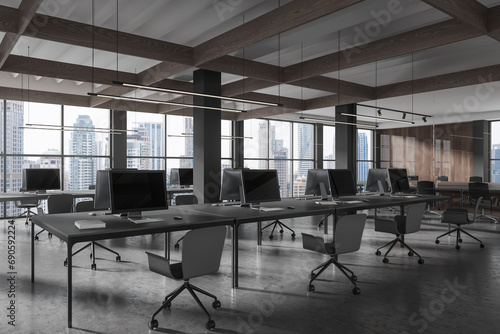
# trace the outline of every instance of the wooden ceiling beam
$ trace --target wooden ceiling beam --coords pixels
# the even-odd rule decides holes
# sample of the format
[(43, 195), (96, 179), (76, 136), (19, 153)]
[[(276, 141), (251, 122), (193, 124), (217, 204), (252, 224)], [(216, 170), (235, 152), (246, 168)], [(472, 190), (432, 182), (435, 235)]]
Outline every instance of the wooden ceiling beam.
[(465, 24), (475, 28), (485, 34), (488, 33), (488, 8), (475, 0), (447, 1), (439, 0), (422, 0), (422, 1), (448, 15)]
[(327, 0), (294, 0), (235, 28), (211, 39), (199, 45), (194, 48), (194, 65), (197, 66), (258, 42), (324, 16), (338, 11), (360, 2), (362, 0), (339, 0), (335, 1)]
[(489, 9), (488, 12), (488, 36), (495, 39), (495, 40), (500, 41), (500, 5)]
[(43, 0), (23, 0), (20, 5), (17, 11), (17, 32), (6, 32), (0, 45), (0, 70), (7, 59), (20, 38), (23, 34), (32, 18), (41, 4)]
[[(87, 96), (70, 94), (58, 93), (44, 91), (32, 90), (30, 88), (29, 95), (29, 101), (32, 102), (69, 105), (74, 106), (89, 107), (89, 97)], [(17, 88), (5, 87), (0, 87), (0, 96), (2, 96), (2, 99), (9, 100), (22, 101), (27, 97), (26, 90)]]

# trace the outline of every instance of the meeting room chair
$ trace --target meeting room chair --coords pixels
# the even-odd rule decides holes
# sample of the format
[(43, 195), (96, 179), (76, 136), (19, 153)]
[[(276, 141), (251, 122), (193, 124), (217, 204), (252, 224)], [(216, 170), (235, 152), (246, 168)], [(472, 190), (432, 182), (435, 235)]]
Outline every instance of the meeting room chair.
[[(417, 194), (420, 195), (436, 195), (435, 185), (433, 181), (418, 181), (417, 184)], [(440, 212), (432, 211), (430, 208), (430, 203), (427, 203), (427, 208), (425, 212), (425, 213), (434, 214), (440, 217), (442, 216)]]
[(437, 181), (448, 181), (448, 176), (437, 176)]
[[(198, 204), (198, 200), (195, 194), (186, 194), (184, 195), (179, 195), (175, 196), (175, 202), (176, 206), (181, 205)], [(174, 246), (175, 249), (178, 249), (180, 245), (178, 244), (184, 239), (184, 235), (182, 237), (178, 239)]]
[(168, 294), (165, 298), (160, 308), (154, 312), (148, 325), (151, 330), (156, 330), (159, 325), (158, 320), (154, 317), (164, 309), (170, 308), (172, 302), (183, 290), (187, 289), (200, 307), (208, 317), (206, 328), (211, 331), (215, 328), (215, 324), (206, 308), (205, 308), (194, 291), (198, 292), (214, 299), (212, 306), (215, 309), (221, 308), (221, 304), (216, 296), (190, 283), (190, 279), (214, 273), (219, 270), (226, 232), (226, 226), (212, 227), (192, 230), (186, 233), (184, 237), (182, 253), (182, 261), (179, 263), (172, 263), (164, 257), (148, 252), (149, 269), (154, 272), (172, 279), (184, 281), (184, 284)]
[(461, 226), (471, 224), (475, 222), (477, 213), (479, 208), (480, 201), (477, 201), (476, 208), (474, 212), (474, 216), (472, 220), (469, 219), (467, 209), (463, 208), (450, 208), (446, 210), (443, 214), (442, 222), (444, 223), (457, 225), (457, 227), (437, 237), (435, 241), (436, 245), (440, 243), (439, 239), (444, 236), (449, 235), (451, 236), (452, 233), (457, 232), (456, 236), (456, 240), (455, 247), (459, 251), (460, 247), (459, 243), (462, 243), (461, 233), (463, 233), (474, 239), (480, 243), (480, 248), (484, 248), (484, 245), (481, 240), (473, 236), (466, 231), (461, 228)]
[[(95, 259), (96, 259), (95, 246), (97, 246), (107, 251), (116, 255), (116, 261), (120, 263), (121, 259), (119, 253), (95, 241), (91, 241), (91, 242), (87, 244), (72, 254), (74, 256), (84, 250), (90, 247), (91, 250), (90, 255), (90, 259), (92, 259), (91, 268), (92, 270), (96, 270), (96, 266)], [(94, 205), (94, 200), (87, 200), (85, 201), (79, 201), (75, 206), (75, 212), (89, 212), (95, 210)], [(67, 257), (64, 261), (64, 266), (67, 266)]]
[(486, 208), (490, 208), (490, 212), (497, 201), (492, 198), (490, 193), (488, 184), (481, 182), (470, 182), (468, 187), (469, 197), (469, 201), (471, 205), (475, 206), (481, 210), (481, 214), (480, 214), (475, 217), (475, 221), (485, 218), (493, 222), (498, 223), (498, 218), (490, 215), (485, 215), (484, 210)]
[[(336, 266), (351, 282), (354, 286), (352, 291), (355, 296), (361, 293), (356, 283), (358, 277), (349, 269), (344, 265), (338, 262), (337, 255), (353, 252), (359, 250), (367, 215), (363, 214), (356, 214), (354, 215), (347, 215), (340, 218), (335, 227), (333, 243), (325, 243), (323, 237), (319, 237), (304, 233), (302, 233), (303, 243), (303, 248), (325, 254), (329, 255), (330, 259), (313, 269), (310, 274), (310, 281), (306, 290), (313, 293), (316, 289), (312, 283), (332, 264)], [(317, 273), (314, 272), (319, 269)]]
[(40, 200), (36, 199), (22, 199), (14, 202), (14, 204), (16, 208), (25, 210), (18, 216), (10, 220), (13, 223), (16, 219), (25, 217), (26, 218), (25, 223), (25, 225), (29, 225), (32, 216), (37, 214), (38, 213), (31, 210), (36, 210), (36, 212), (40, 204)]
[(483, 182), (483, 178), (480, 176), (470, 176), (469, 178), (469, 182)]
[(424, 214), (426, 203), (418, 203), (409, 207), (407, 215), (396, 215), (393, 220), (376, 218), (375, 221), (375, 231), (394, 234), (396, 238), (383, 246), (378, 248), (375, 254), (378, 256), (381, 255), (380, 249), (390, 245), (390, 247), (384, 255), (383, 263), (389, 263), (387, 256), (394, 246), (399, 243), (409, 250), (408, 255), (409, 256), (417, 255), (419, 258), (418, 263), (423, 265), (424, 261), (421, 256), (405, 243), (402, 237), (407, 234), (414, 233), (419, 231)]
[[(61, 194), (57, 195), (50, 195), (47, 200), (47, 208), (48, 214), (67, 213), (72, 212), (73, 208), (73, 196), (69, 194)], [(39, 234), (45, 231), (44, 229), (40, 231), (35, 235), (35, 240), (39, 240)], [(52, 237), (52, 233), (48, 233), (49, 238)]]

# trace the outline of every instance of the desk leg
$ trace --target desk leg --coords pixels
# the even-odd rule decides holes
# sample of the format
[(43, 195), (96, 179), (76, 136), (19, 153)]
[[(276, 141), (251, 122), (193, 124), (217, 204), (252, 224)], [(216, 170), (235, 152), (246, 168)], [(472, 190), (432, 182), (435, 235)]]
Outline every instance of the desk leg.
[(323, 220), (324, 230), (324, 234), (327, 235), (328, 233), (328, 214), (325, 214)]
[(34, 243), (35, 237), (35, 224), (33, 223), (31, 223), (31, 282), (34, 283), (35, 281), (35, 247)]
[(232, 249), (232, 287), (237, 289), (238, 285), (238, 237), (239, 239), (238, 232), (239, 224), (234, 224), (233, 227)]
[(72, 243), (68, 239), (67, 246), (67, 300), (68, 322), (67, 326), (68, 328), (72, 328)]
[(167, 260), (170, 260), (170, 232), (166, 232), (165, 234), (164, 232), (164, 255)]
[(258, 221), (257, 226), (257, 245), (262, 245), (262, 225), (261, 221)]
[[(404, 204), (403, 202), (400, 206), (400, 215), (404, 215)], [(404, 243), (405, 237), (404, 235), (401, 235), (401, 239)], [(401, 244), (400, 247), (403, 248), (405, 247)]]

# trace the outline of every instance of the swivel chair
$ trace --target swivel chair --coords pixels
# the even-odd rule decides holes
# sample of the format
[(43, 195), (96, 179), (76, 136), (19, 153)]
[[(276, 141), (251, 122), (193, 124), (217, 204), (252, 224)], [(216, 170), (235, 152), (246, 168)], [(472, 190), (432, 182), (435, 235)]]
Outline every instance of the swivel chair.
[(484, 248), (482, 241), (473, 236), (461, 228), (460, 226), (474, 223), (476, 219), (477, 212), (479, 207), (480, 201), (477, 201), (476, 207), (473, 219), (469, 221), (468, 213), (467, 209), (463, 208), (450, 208), (446, 210), (443, 214), (442, 223), (455, 224), (457, 227), (437, 237), (435, 241), (436, 245), (440, 243), (439, 239), (444, 236), (457, 232), (456, 237), (456, 242), (455, 247), (458, 251), (460, 248), (459, 243), (462, 243), (461, 233), (464, 233), (470, 237), (474, 239), (480, 243), (480, 248)]
[[(176, 206), (179, 205), (198, 204), (198, 200), (195, 194), (187, 194), (185, 195), (177, 195), (175, 198), (175, 202)], [(179, 248), (179, 242), (183, 240), (185, 236), (182, 236), (182, 237), (178, 239), (174, 246), (175, 250)]]
[(212, 306), (215, 309), (221, 308), (221, 304), (215, 295), (209, 293), (190, 283), (189, 279), (217, 272), (219, 269), (225, 238), (226, 228), (223, 226), (212, 227), (192, 230), (186, 233), (184, 237), (182, 253), (182, 262), (171, 264), (167, 258), (148, 252), (145, 253), (148, 255), (149, 269), (152, 271), (175, 280), (183, 280), (184, 284), (168, 294), (160, 307), (151, 317), (148, 327), (152, 330), (156, 330), (160, 324), (154, 317), (164, 309), (170, 308), (172, 301), (186, 288), (209, 319), (206, 325), (207, 330), (212, 330), (216, 327), (214, 321), (195, 293), (196, 291), (214, 299)]
[(481, 219), (481, 218), (485, 218), (493, 222), (498, 223), (498, 218), (493, 216), (484, 214), (484, 209), (488, 207), (491, 211), (496, 201), (492, 198), (490, 193), (488, 184), (480, 182), (470, 182), (468, 187), (469, 195), (469, 200), (470, 204), (477, 207), (481, 209), (481, 214), (476, 216), (474, 222)]
[[(418, 181), (417, 184), (417, 194), (422, 195), (436, 195), (435, 186), (433, 181)], [(436, 215), (440, 217), (442, 216), (441, 213), (434, 211), (430, 210), (430, 204), (428, 204), (425, 213), (435, 214)]]
[[(48, 214), (67, 213), (72, 212), (73, 206), (73, 196), (68, 194), (62, 194), (58, 195), (50, 195), (47, 200), (47, 208)], [(39, 240), (39, 235), (46, 230), (43, 229), (35, 235), (35, 240)], [(49, 238), (52, 237), (52, 233), (48, 233)]]
[[(312, 283), (332, 264), (336, 266), (351, 282), (354, 286), (352, 291), (354, 295), (360, 294), (360, 290), (356, 284), (357, 278), (351, 270), (346, 267), (337, 260), (337, 255), (352, 252), (359, 250), (367, 215), (363, 214), (356, 214), (344, 216), (338, 221), (335, 228), (334, 239), (332, 243), (325, 243), (323, 238), (304, 233), (302, 233), (303, 241), (303, 248), (325, 254), (329, 255), (330, 259), (313, 269), (310, 274), (310, 281), (306, 290), (313, 293), (316, 289)], [(313, 272), (319, 269), (317, 273)]]
[[(296, 240), (295, 239), (296, 234), (295, 234), (294, 230), (293, 230), (285, 224), (283, 223), (279, 220), (275, 220), (261, 229), (261, 233), (263, 233), (263, 230), (267, 228), (272, 226), (272, 230), (270, 236), (269, 234), (269, 239), (273, 240), (271, 239), (275, 238), (273, 236), (274, 231), (278, 225), (280, 228), (279, 233), (282, 234), (283, 234), (285, 228), (292, 232), (291, 236), (292, 240)], [(321, 224), (321, 220), (318, 224), (320, 225)]]
[(22, 199), (14, 202), (16, 208), (22, 209), (26, 210), (23, 212), (18, 216), (10, 220), (14, 223), (15, 219), (16, 219), (24, 217), (26, 218), (25, 223), (25, 225), (27, 225), (31, 222), (31, 218), (32, 216), (37, 214), (37, 213), (30, 210), (35, 209), (37, 209), (41, 202), (37, 199)]
[[(91, 248), (90, 258), (92, 259), (91, 269), (96, 271), (96, 265), (95, 260), (96, 256), (95, 249), (95, 245), (107, 251), (116, 255), (116, 261), (119, 262), (122, 260), (118, 252), (114, 251), (107, 247), (95, 241), (91, 241), (91, 242), (87, 244), (72, 254), (71, 257), (79, 253), (89, 247)], [(75, 212), (88, 212), (94, 210), (94, 200), (88, 200), (86, 201), (81, 201), (75, 204)], [(67, 257), (64, 261), (64, 266), (67, 266)]]
[(386, 257), (396, 244), (399, 243), (409, 250), (408, 255), (409, 256), (417, 255), (419, 258), (418, 263), (423, 265), (424, 261), (421, 256), (410, 247), (403, 241), (402, 236), (419, 231), (425, 210), (425, 203), (418, 203), (409, 207), (407, 215), (398, 215), (394, 217), (394, 220), (384, 219), (375, 219), (375, 231), (394, 234), (396, 238), (383, 246), (378, 248), (375, 254), (378, 256), (381, 255), (380, 249), (390, 245), (388, 251), (384, 254), (383, 263), (388, 263), (389, 259)]

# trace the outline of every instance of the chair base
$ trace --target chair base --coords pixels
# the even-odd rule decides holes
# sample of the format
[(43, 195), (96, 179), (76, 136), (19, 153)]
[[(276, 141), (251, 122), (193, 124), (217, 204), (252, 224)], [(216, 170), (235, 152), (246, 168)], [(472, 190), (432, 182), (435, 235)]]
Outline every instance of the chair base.
[(31, 211), (31, 209), (28, 209), (16, 217), (8, 221), (14, 223), (15, 220), (19, 218), (26, 218), (25, 221), (25, 225), (29, 225), (30, 221), (31, 223), (31, 218), (33, 215), (37, 215), (37, 213)]
[(397, 236), (396, 239), (395, 239), (384, 245), (378, 248), (375, 254), (378, 256), (381, 255), (380, 249), (390, 245), (390, 246), (386, 253), (384, 254), (383, 263), (389, 263), (389, 258), (388, 260), (387, 256), (396, 244), (401, 244), (401, 245), (409, 250), (408, 255), (409, 256), (417, 255), (419, 258), (418, 263), (423, 265), (424, 261), (420, 255), (404, 242), (400, 236)]
[(283, 234), (285, 228), (292, 232), (291, 236), (293, 241), (294, 240), (296, 235), (294, 231), (286, 225), (280, 221), (278, 220), (276, 220), (271, 223), (267, 225), (261, 229), (261, 234), (263, 231), (263, 230), (269, 227), (273, 226), (269, 239), (273, 240), (273, 235), (274, 231), (278, 225), (280, 228), (279, 234)]
[[(312, 270), (310, 275), (310, 279), (307, 290), (310, 292), (314, 292), (315, 288), (313, 284), (312, 285), (313, 281), (317, 279), (330, 265), (334, 265), (350, 280), (354, 287), (352, 291), (354, 295), (360, 294), (360, 290), (357, 286), (356, 282), (358, 277), (349, 269), (342, 264), (337, 261), (333, 256), (329, 260), (323, 263)], [(319, 272), (315, 274), (314, 271), (318, 270), (319, 268)]]
[(500, 223), (499, 222), (498, 218), (493, 216), (481, 214), (482, 215), (478, 215), (474, 221), (474, 223), (478, 221), (482, 218), (489, 220), (490, 220), (496, 224)]
[(215, 327), (215, 323), (212, 319), (209, 313), (200, 300), (196, 294), (195, 291), (205, 295), (214, 299), (212, 306), (214, 309), (218, 309), (222, 306), (220, 302), (216, 296), (200, 288), (189, 283), (189, 281), (184, 281), (184, 284), (179, 287), (175, 290), (167, 295), (159, 309), (154, 312), (148, 325), (151, 330), (154, 330), (158, 328), (158, 322), (155, 318), (156, 315), (164, 309), (171, 307), (171, 303), (182, 291), (187, 290), (195, 300), (200, 307), (208, 317), (208, 321), (206, 324), (206, 328), (209, 330), (213, 330)]
[[(97, 246), (107, 251), (116, 255), (116, 261), (119, 262), (121, 261), (121, 257), (120, 257), (119, 253), (116, 252), (105, 246), (100, 244), (100, 243), (93, 241), (92, 241), (72, 254), (71, 256), (73, 256), (79, 253), (89, 247), (91, 247), (91, 252), (90, 257), (92, 260), (91, 268), (92, 270), (96, 270), (96, 266), (95, 259), (96, 258), (95, 253), (95, 246)], [(67, 257), (64, 261), (64, 266), (67, 266), (67, 261), (68, 261)]]
[(447, 235), (451, 235), (452, 233), (457, 232), (456, 237), (456, 243), (455, 248), (459, 251), (460, 247), (459, 243), (462, 243), (461, 233), (465, 233), (465, 234), (479, 242), (481, 248), (484, 248), (484, 245), (481, 240), (473, 236), (458, 226), (458, 227), (443, 234), (437, 237), (435, 241), (436, 244), (439, 244), (439, 239)]

